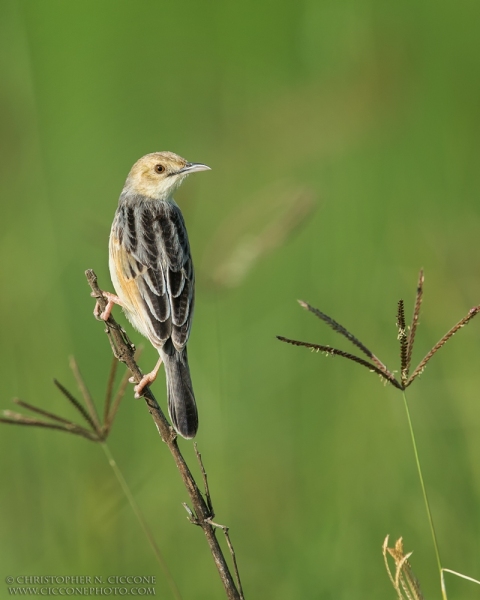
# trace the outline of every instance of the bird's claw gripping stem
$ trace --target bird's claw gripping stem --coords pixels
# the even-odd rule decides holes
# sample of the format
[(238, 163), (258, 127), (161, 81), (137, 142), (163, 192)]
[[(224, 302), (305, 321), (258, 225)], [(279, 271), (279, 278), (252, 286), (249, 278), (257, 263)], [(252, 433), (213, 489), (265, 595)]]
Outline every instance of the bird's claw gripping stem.
[[(135, 398), (137, 399), (141, 398), (143, 393), (144, 388), (154, 382), (157, 376), (160, 367), (162, 363), (162, 359), (160, 357), (155, 367), (151, 372), (144, 375), (138, 384), (134, 386)], [(135, 383), (135, 378), (130, 376), (129, 380), (131, 383)]]
[[(122, 306), (122, 303), (118, 296), (114, 294), (108, 292), (102, 291), (102, 295), (107, 299), (107, 304), (104, 310), (101, 311), (98, 299), (93, 312), (95, 317), (99, 320), (107, 321), (115, 304)], [(93, 291), (91, 296), (96, 297), (95, 293)]]

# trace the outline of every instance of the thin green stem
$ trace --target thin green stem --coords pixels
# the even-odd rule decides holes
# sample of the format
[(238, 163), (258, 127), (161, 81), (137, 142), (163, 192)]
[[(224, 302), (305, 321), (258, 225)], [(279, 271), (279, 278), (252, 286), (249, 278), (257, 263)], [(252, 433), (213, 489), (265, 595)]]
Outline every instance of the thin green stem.
[(449, 573), (454, 575), (458, 577), (474, 583), (480, 585), (480, 581), (473, 578), (457, 572), (446, 568), (444, 568), (443, 571), (445, 573)]
[(145, 519), (123, 475), (112, 455), (109, 448), (104, 441), (101, 444), (107, 458), (109, 464), (114, 472), (117, 479), (133, 511), (139, 522), (141, 527), (149, 542), (160, 566), (168, 583), (172, 593), (176, 600), (182, 600), (180, 592), (169, 570), (162, 554), (156, 543)]
[(441, 583), (442, 595), (443, 600), (447, 600), (446, 590), (444, 586), (443, 577), (443, 573), (435, 528), (430, 507), (423, 476), (413, 427), (407, 400), (405, 391), (403, 391), (403, 398), (414, 452), (416, 464), (421, 486), (431, 532)]

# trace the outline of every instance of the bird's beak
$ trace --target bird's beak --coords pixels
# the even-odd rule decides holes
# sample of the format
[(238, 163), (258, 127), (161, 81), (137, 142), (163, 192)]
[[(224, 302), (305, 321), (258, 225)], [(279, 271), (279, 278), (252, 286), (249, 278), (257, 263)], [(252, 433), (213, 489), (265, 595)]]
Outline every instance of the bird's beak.
[(194, 163), (188, 162), (185, 166), (185, 167), (178, 171), (177, 172), (176, 174), (189, 174), (194, 172), (198, 172), (207, 170), (211, 170), (212, 169), (208, 166), (204, 164), (200, 163)]

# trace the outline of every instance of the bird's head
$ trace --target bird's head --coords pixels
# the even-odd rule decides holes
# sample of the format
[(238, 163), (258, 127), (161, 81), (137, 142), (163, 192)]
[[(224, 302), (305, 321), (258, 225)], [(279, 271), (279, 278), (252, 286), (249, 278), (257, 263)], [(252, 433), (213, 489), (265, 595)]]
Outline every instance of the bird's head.
[(175, 153), (166, 151), (148, 154), (139, 159), (133, 166), (127, 178), (124, 189), (127, 193), (140, 194), (156, 200), (167, 200), (182, 182), (186, 176), (194, 172), (202, 171), (211, 169), (207, 165), (200, 163), (192, 163), (177, 155)]

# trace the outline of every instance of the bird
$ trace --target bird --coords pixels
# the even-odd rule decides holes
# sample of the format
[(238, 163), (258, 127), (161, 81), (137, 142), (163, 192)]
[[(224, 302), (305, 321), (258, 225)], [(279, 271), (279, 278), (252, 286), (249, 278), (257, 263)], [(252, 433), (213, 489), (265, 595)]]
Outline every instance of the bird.
[(108, 303), (103, 313), (96, 305), (95, 315), (103, 320), (107, 320), (115, 303), (120, 305), (129, 321), (159, 351), (159, 359), (154, 369), (145, 375), (134, 388), (136, 398), (142, 397), (145, 387), (154, 381), (162, 362), (165, 368), (169, 414), (175, 431), (187, 440), (195, 437), (198, 429), (198, 414), (187, 357), (187, 345), (192, 325), (195, 290), (195, 277), (188, 236), (183, 216), (172, 195), (189, 174), (211, 169), (206, 164), (189, 162), (175, 153), (163, 151), (148, 154), (139, 159), (131, 168), (120, 196), (109, 237), (109, 266), (111, 278), (116, 294), (102, 292)]

